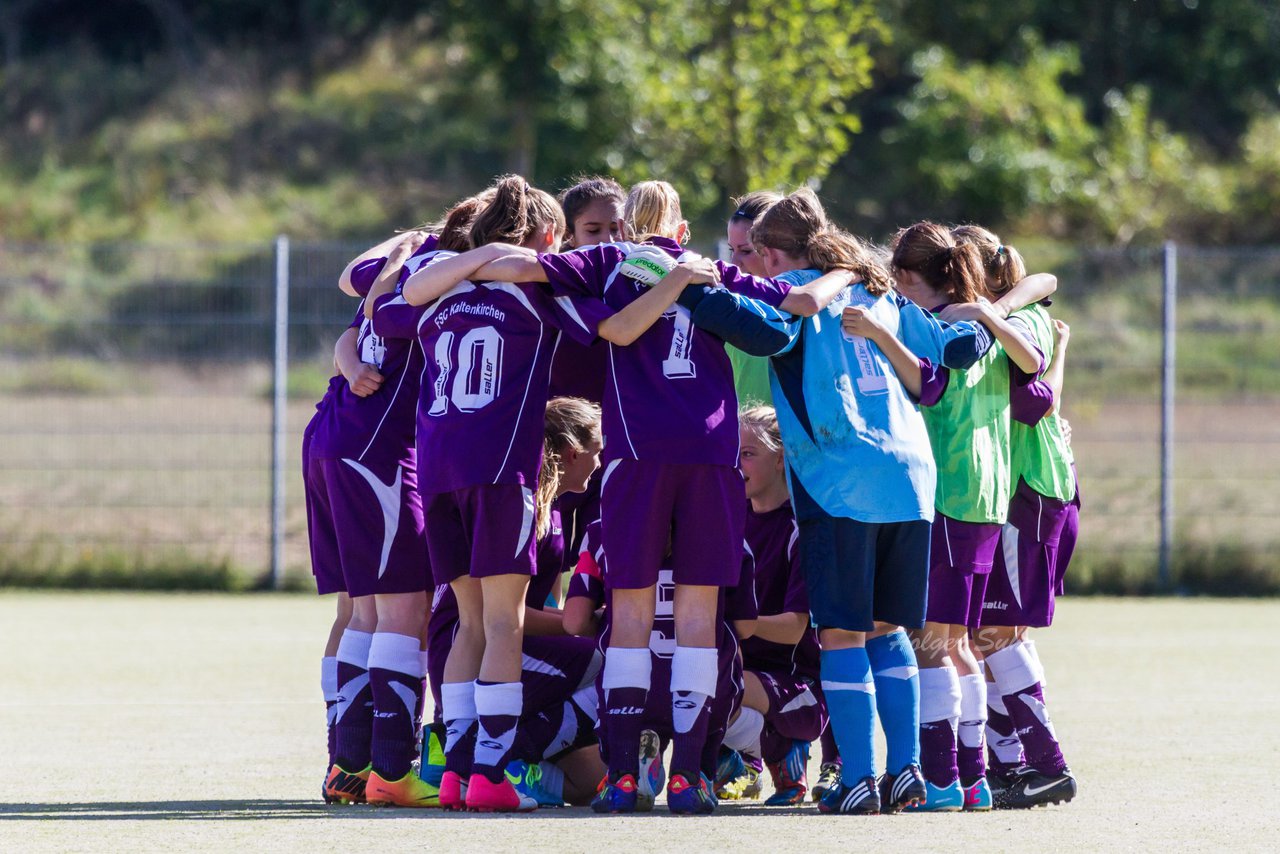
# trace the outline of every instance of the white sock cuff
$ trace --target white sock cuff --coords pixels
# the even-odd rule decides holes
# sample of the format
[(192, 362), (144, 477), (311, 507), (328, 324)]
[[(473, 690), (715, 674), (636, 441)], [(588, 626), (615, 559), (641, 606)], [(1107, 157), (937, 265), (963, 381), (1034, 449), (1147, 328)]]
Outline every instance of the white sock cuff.
[(710, 697), (715, 697), (719, 674), (718, 651), (713, 648), (689, 647), (677, 646), (672, 661), (671, 691), (697, 692)]
[(321, 659), (321, 688), (325, 701), (337, 700), (339, 691), (337, 670), (338, 664), (336, 656), (326, 656)]
[(1001, 695), (1010, 695), (1029, 687), (1039, 681), (1034, 663), (1022, 644), (1014, 644), (1004, 649), (986, 656), (986, 662)]
[(959, 680), (955, 668), (924, 668), (919, 671), (920, 687), (920, 719), (922, 723), (931, 723), (936, 721), (957, 719), (960, 717), (961, 693)]
[(649, 689), (652, 666), (651, 652), (648, 647), (638, 648), (609, 647), (606, 653), (602, 678), (602, 687), (604, 691), (621, 688), (632, 688)]
[(990, 710), (1008, 717), (1008, 710), (998, 689), (994, 683), (987, 683), (986, 689), (987, 704)]
[(764, 717), (758, 710), (743, 706), (738, 717), (730, 724), (723, 738), (724, 745), (733, 749), (747, 752), (754, 756), (758, 756), (760, 748), (760, 738), (764, 722)]
[(987, 706), (987, 694), (985, 678), (980, 674), (971, 674), (960, 677), (961, 699), (961, 711), (960, 716), (962, 721), (970, 722), (977, 721), (984, 722), (988, 719)]
[(475, 683), (471, 681), (456, 683), (442, 683), (441, 688), (441, 711), (443, 720), (473, 720), (477, 717), (475, 697)]
[(420, 643), (417, 637), (387, 632), (376, 632), (373, 636), (368, 655), (368, 669), (377, 668), (411, 676), (418, 676)]
[(476, 684), (474, 693), (477, 716), (501, 715), (520, 716), (523, 711), (523, 684), (518, 682), (486, 684)]
[(341, 636), (335, 658), (340, 662), (358, 666), (366, 669), (373, 637), (372, 633), (346, 629)]
[(427, 678), (429, 674), (429, 654), (427, 650), (419, 650), (419, 673), (423, 678)]
[(1021, 645), (1027, 653), (1033, 665), (1037, 679), (1036, 681), (1040, 684), (1042, 689), (1046, 688), (1045, 671), (1042, 663), (1038, 655), (1038, 650), (1035, 641), (1030, 638), (1021, 642)]

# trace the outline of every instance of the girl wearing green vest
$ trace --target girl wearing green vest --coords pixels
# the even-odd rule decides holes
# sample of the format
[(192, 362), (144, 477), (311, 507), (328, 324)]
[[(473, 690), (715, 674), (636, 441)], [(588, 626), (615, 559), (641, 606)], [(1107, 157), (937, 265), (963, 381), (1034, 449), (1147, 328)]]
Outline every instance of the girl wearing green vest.
[[(929, 588), (925, 627), (915, 633), (921, 690), (921, 759), (928, 792), (924, 810), (990, 810), (993, 798), (987, 783), (983, 739), (986, 698), (984, 672), (969, 647), (968, 632), (980, 624), (984, 595), (1003, 523), (1007, 520), (1011, 488), (1009, 362), (1035, 375), (1043, 369), (1043, 355), (986, 302), (980, 304), (978, 320), (990, 329), (998, 341), (969, 369), (939, 371), (942, 392), (921, 396), (937, 402), (922, 410), (937, 468), (936, 513), (931, 536)], [(902, 231), (895, 238), (891, 265), (899, 292), (925, 309), (936, 312), (953, 303), (976, 303), (985, 292), (985, 277), (979, 250), (970, 244), (958, 244), (946, 227), (924, 221)]]
[[(974, 638), (976, 650), (987, 661), (988, 740), (993, 758), (987, 776), (997, 805), (1015, 808), (1072, 799), (1077, 785), (1065, 762), (1045, 706), (1043, 668), (1026, 634), (1028, 627), (1044, 628), (1052, 623), (1057, 583), (1075, 540), (1079, 501), (1072, 454), (1058, 413), (1069, 328), (1050, 317), (1043, 304), (1033, 304), (1010, 315), (1009, 320), (1044, 353), (1050, 367), (1036, 375), (1010, 364), (1011, 444), (1011, 481), (1014, 489), (987, 588), (981, 620), (984, 630)], [(995, 300), (1026, 274), (1023, 259), (1014, 247), (1003, 244), (995, 234), (977, 226), (961, 226), (951, 232), (958, 241), (976, 246), (983, 261), (987, 293)]]

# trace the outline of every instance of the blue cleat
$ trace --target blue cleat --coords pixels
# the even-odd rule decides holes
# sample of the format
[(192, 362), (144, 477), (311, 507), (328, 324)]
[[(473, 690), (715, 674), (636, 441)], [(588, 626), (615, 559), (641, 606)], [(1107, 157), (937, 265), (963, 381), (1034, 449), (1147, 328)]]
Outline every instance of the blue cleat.
[(666, 775), (662, 760), (662, 744), (659, 736), (654, 730), (642, 730), (639, 751), (639, 769), (637, 810), (641, 812), (651, 812), (657, 796), (661, 793), (665, 785)]
[(625, 774), (614, 780), (606, 779), (601, 789), (590, 804), (592, 811), (599, 814), (609, 814), (632, 813), (637, 812), (638, 787), (635, 776), (630, 774)]
[(438, 788), (441, 783), (445, 768), (444, 743), (445, 739), (444, 728), (442, 724), (432, 724), (423, 729), (420, 762), (421, 778), (426, 782)]
[(548, 807), (558, 808), (566, 806), (564, 801), (546, 790), (541, 784), (542, 774), (540, 764), (531, 764), (521, 760), (513, 760), (505, 770), (505, 776), (513, 785), (519, 793), (535, 800), (539, 808)]
[(964, 797), (963, 811), (992, 811), (994, 801), (992, 791), (985, 777), (981, 777), (971, 786), (963, 787)]
[(681, 815), (707, 815), (714, 812), (717, 802), (712, 794), (706, 777), (700, 774), (691, 782), (683, 773), (673, 773), (670, 778), (667, 787), (667, 804), (671, 813)]
[(765, 801), (765, 806), (790, 806), (804, 803), (808, 790), (806, 775), (809, 757), (809, 742), (794, 740), (785, 757), (779, 763), (770, 763), (768, 767), (774, 782), (775, 793)]
[(965, 798), (965, 793), (957, 779), (947, 786), (940, 788), (929, 782), (925, 783), (926, 795), (923, 803), (916, 803), (903, 808), (907, 812), (949, 812), (960, 811), (964, 808)]
[(722, 747), (720, 751), (713, 788), (718, 799), (735, 799), (736, 795), (728, 789), (736, 780), (746, 775), (746, 766), (739, 752), (727, 747)]

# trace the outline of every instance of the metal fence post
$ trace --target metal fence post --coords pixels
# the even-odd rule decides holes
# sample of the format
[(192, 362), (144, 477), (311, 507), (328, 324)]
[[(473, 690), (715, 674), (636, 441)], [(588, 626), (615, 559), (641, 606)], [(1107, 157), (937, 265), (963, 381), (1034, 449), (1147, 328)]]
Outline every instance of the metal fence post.
[(1164, 244), (1163, 258), (1162, 357), (1160, 497), (1159, 587), (1165, 591), (1172, 589), (1171, 551), (1174, 523), (1173, 511), (1175, 375), (1176, 353), (1177, 245), (1172, 240)]
[(289, 238), (281, 234), (275, 241), (275, 308), (272, 421), (271, 544), (271, 588), (278, 590), (283, 587), (283, 549), (285, 513), (286, 406), (287, 402), (288, 356)]

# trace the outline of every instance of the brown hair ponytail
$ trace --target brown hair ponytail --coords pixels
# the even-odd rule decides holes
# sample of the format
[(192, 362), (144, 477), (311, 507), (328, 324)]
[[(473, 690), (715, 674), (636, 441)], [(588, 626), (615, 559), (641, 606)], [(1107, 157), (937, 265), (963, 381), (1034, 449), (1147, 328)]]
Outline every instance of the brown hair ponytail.
[(980, 251), (973, 244), (959, 244), (948, 229), (938, 224), (926, 221), (915, 224), (898, 232), (893, 241), (892, 269), (917, 272), (932, 289), (946, 294), (950, 302), (963, 303), (973, 302), (985, 289), (985, 278)]
[(820, 202), (812, 190), (801, 188), (778, 201), (763, 213), (752, 228), (752, 240), (756, 245), (781, 251), (790, 257), (804, 259), (807, 265), (824, 273), (839, 269), (850, 270), (861, 280), (870, 294), (878, 297), (888, 292), (891, 285), (890, 277), (876, 254), (868, 245), (851, 234), (830, 223)]
[(1020, 280), (1026, 276), (1026, 267), (1018, 250), (1012, 246), (1003, 244), (994, 233), (980, 226), (970, 224), (958, 226), (951, 230), (952, 235), (958, 243), (976, 246), (980, 254), (988, 290), (994, 298), (1007, 292)]
[(530, 186), (524, 178), (518, 175), (509, 175), (501, 177), (492, 188), (493, 194), (492, 201), (477, 215), (471, 228), (470, 237), (472, 245), (477, 247), (490, 243), (501, 242), (522, 245), (539, 231), (551, 227), (558, 239), (565, 230), (564, 215), (554, 197)]

